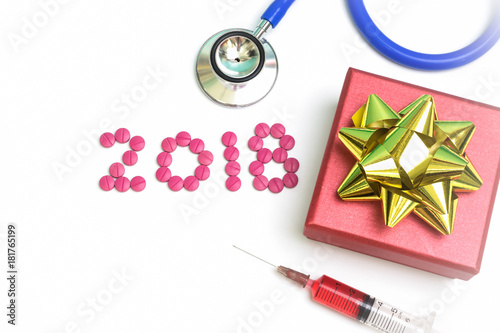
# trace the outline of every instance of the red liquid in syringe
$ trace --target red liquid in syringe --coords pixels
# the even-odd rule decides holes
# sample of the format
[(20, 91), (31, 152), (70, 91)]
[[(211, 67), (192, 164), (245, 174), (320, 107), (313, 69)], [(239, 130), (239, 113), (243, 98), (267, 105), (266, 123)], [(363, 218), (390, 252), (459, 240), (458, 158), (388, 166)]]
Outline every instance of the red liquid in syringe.
[(315, 301), (355, 319), (361, 319), (364, 310), (363, 304), (371, 297), (364, 293), (339, 282), (338, 281), (327, 276), (323, 276), (317, 280), (309, 280), (308, 283), (311, 289), (313, 298)]

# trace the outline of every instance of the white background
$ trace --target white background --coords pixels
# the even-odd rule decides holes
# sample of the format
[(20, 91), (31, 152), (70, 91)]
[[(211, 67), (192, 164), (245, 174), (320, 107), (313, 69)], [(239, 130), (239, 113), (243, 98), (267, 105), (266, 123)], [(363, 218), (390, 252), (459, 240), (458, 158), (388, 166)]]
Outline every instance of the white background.
[[(500, 250), (499, 202), (494, 210), (481, 273), (465, 283), (308, 240), (302, 230), (345, 74), (350, 66), (500, 107), (500, 48), (499, 44), (478, 61), (458, 69), (433, 73), (404, 68), (384, 58), (363, 43), (351, 21), (344, 1), (324, 0), (297, 1), (279, 27), (267, 36), (280, 59), (280, 74), (273, 92), (259, 104), (242, 110), (223, 109), (209, 101), (196, 86), (194, 67), (197, 52), (208, 36), (221, 30), (234, 27), (253, 29), (270, 0), (113, 1), (73, 0), (61, 5), (42, 27), (23, 36), (26, 23), (43, 14), (39, 1), (17, 0), (0, 3), (0, 133), (2, 145), (0, 230), (1, 253), (5, 253), (6, 223), (17, 222), (19, 235), (18, 327), (6, 325), (7, 280), (0, 282), (0, 332), (300, 332), (370, 332), (369, 328), (312, 302), (309, 294), (273, 272), (272, 268), (232, 248), (233, 243), (274, 263), (301, 269), (316, 278), (325, 273), (417, 315), (433, 309), (439, 311), (434, 327), (442, 332), (498, 332), (498, 254)], [(390, 1), (368, 1), (368, 10), (385, 33), (404, 46), (424, 52), (449, 52), (471, 42), (488, 26), (494, 1)], [(290, 154), (300, 160), (299, 186), (276, 195), (254, 191), (247, 168), (252, 159), (245, 144), (258, 122), (282, 122), (298, 142)], [(203, 139), (216, 158), (211, 168), (213, 176), (194, 193), (173, 193), (155, 179), (156, 159), (162, 139), (183, 130)], [(143, 193), (102, 192), (96, 184), (112, 162), (118, 161), (126, 146), (121, 144), (107, 150), (95, 144), (101, 122), (108, 122), (113, 131), (122, 126), (146, 139), (146, 147), (139, 155), (139, 164), (126, 170), (128, 178), (141, 174), (148, 182)], [(242, 189), (232, 194), (220, 184), (224, 179), (221, 135), (229, 129), (239, 136)], [(137, 90), (152, 69), (168, 74), (133, 108), (125, 107), (121, 99)], [(197, 166), (195, 156), (182, 149), (174, 153), (173, 173), (186, 177)], [(276, 164), (265, 171), (268, 177), (283, 175)], [(66, 165), (66, 172), (57, 176), (56, 166)], [(268, 306), (276, 294), (281, 294), (276, 305)], [(273, 148), (278, 143), (267, 139), (266, 145)], [(124, 283), (114, 277), (125, 273)], [(3, 273), (6, 255), (0, 257)], [(92, 144), (85, 133), (93, 133)], [(256, 304), (268, 304), (261, 311)], [(85, 156), (75, 156), (78, 148)]]

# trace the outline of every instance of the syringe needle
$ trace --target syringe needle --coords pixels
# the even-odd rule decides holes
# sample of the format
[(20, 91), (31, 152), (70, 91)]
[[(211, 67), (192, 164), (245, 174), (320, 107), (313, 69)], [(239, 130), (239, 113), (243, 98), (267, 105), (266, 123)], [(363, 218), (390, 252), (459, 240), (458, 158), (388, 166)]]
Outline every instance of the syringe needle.
[(309, 280), (309, 276), (286, 267), (273, 265), (265, 260), (250, 253), (234, 245), (233, 246), (233, 247), (247, 254), (268, 264), (276, 268), (279, 273), (292, 280), (302, 285), (304, 288)]
[(277, 266), (273, 264), (272, 264), (267, 261), (252, 254), (234, 245), (233, 246), (233, 247), (249, 255), (266, 263), (276, 268), (277, 268)]

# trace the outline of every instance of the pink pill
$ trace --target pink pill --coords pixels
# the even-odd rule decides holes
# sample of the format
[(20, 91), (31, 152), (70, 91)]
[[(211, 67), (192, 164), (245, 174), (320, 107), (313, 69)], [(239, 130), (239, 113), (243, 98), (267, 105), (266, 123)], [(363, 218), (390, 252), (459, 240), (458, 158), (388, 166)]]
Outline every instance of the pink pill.
[(248, 142), (248, 147), (253, 151), (258, 151), (263, 148), (264, 143), (261, 137), (258, 136), (254, 136), (250, 138)]
[(180, 147), (185, 147), (189, 145), (191, 141), (191, 135), (188, 133), (184, 131), (177, 133), (176, 139), (177, 145), (182, 146)]
[(286, 150), (282, 148), (278, 148), (274, 150), (273, 155), (273, 160), (278, 163), (284, 163), (288, 157), (288, 154)]
[(239, 156), (239, 152), (238, 148), (234, 147), (227, 147), (224, 152), (224, 156), (227, 161), (233, 161), (237, 160)]
[(146, 186), (146, 182), (144, 178), (140, 176), (137, 176), (131, 179), (130, 185), (133, 191), (138, 192), (140, 192), (144, 190)]
[(259, 150), (257, 154), (257, 159), (261, 162), (265, 164), (271, 161), (273, 156), (272, 152), (268, 149), (266, 148), (262, 148), (264, 149)]
[(239, 190), (241, 186), (241, 180), (236, 176), (230, 176), (226, 181), (226, 186), (228, 190), (234, 192)]
[(290, 150), (295, 147), (295, 140), (292, 136), (288, 135), (284, 135), (280, 140), (280, 145), (283, 149)]
[(229, 131), (225, 133), (224, 133), (222, 137), (222, 143), (227, 147), (233, 146), (235, 145), (237, 141), (237, 137), (235, 134), (235, 133)]
[(116, 179), (115, 184), (115, 188), (120, 192), (125, 192), (129, 190), (130, 188), (130, 180), (126, 177), (120, 177)]
[(168, 187), (173, 191), (180, 191), (184, 186), (183, 180), (181, 177), (177, 176), (172, 176), (168, 182)]
[(171, 176), (171, 172), (169, 168), (165, 167), (161, 167), (157, 170), (156, 175), (156, 177), (158, 181), (163, 182), (167, 182), (170, 180)]
[(170, 153), (176, 150), (177, 146), (177, 143), (175, 139), (171, 137), (168, 137), (162, 141), (162, 148), (165, 152), (169, 152)]
[(145, 146), (145, 141), (142, 137), (138, 136), (135, 136), (130, 139), (130, 143), (129, 144), (131, 149), (135, 151), (141, 151)]
[(263, 138), (267, 137), (270, 133), (270, 129), (268, 125), (264, 123), (259, 123), (255, 128), (255, 134), (260, 137)]
[(285, 127), (281, 124), (279, 123), (277, 123), (273, 125), (270, 130), (271, 136), (278, 139), (284, 136), (286, 131)]
[(230, 161), (230, 162), (226, 164), (225, 170), (228, 175), (231, 176), (236, 176), (240, 173), (241, 169), (241, 167), (239, 163), (234, 161)]
[(300, 165), (298, 160), (294, 158), (288, 158), (284, 163), (284, 167), (287, 172), (294, 173), (298, 170)]
[(202, 181), (203, 181), (209, 178), (210, 174), (210, 170), (207, 166), (203, 165), (199, 165), (195, 170), (195, 174), (196, 178)]
[(172, 156), (170, 153), (166, 152), (161, 152), (157, 157), (157, 161), (158, 165), (165, 167), (167, 167), (171, 165), (172, 161)]
[(257, 176), (262, 175), (265, 169), (264, 165), (262, 162), (258, 161), (254, 161), (250, 164), (249, 169), (250, 173), (255, 176)]
[(110, 166), (109, 171), (110, 175), (116, 178), (123, 176), (125, 172), (125, 168), (123, 165), (123, 164), (116, 162), (118, 163), (114, 163)]
[(198, 156), (198, 160), (200, 164), (208, 166), (209, 165), (213, 162), (213, 155), (210, 151), (204, 150)]
[(298, 183), (298, 176), (294, 173), (287, 173), (283, 178), (284, 187), (285, 186), (288, 188), (294, 188)]
[(258, 175), (260, 176), (255, 177), (253, 181), (253, 185), (256, 190), (261, 191), (265, 190), (268, 186), (269, 183), (268, 178), (262, 175)]
[(101, 189), (105, 191), (109, 191), (113, 189), (115, 185), (115, 181), (114, 178), (108, 175), (104, 176), (99, 180), (99, 185)]
[(127, 129), (123, 128), (119, 128), (115, 133), (116, 142), (117, 141), (120, 143), (125, 143), (129, 141), (130, 139), (130, 133)]
[(274, 178), (270, 180), (268, 185), (269, 189), (272, 193), (279, 193), (283, 190), (284, 186), (284, 185), (283, 181), (279, 178)]
[(205, 145), (203, 141), (200, 139), (194, 139), (190, 142), (189, 147), (189, 148), (193, 153), (198, 154), (204, 150), (205, 149)]
[(136, 152), (132, 150), (129, 150), (125, 152), (122, 157), (123, 163), (128, 166), (132, 166), (136, 164), (138, 160), (138, 156)]
[(187, 177), (186, 177), (183, 183), (184, 188), (189, 191), (195, 191), (199, 186), (199, 180), (194, 176), (189, 176)]
[(113, 134), (108, 132), (104, 133), (100, 136), (100, 142), (103, 147), (108, 148), (112, 147), (113, 146), (115, 142), (115, 138)]

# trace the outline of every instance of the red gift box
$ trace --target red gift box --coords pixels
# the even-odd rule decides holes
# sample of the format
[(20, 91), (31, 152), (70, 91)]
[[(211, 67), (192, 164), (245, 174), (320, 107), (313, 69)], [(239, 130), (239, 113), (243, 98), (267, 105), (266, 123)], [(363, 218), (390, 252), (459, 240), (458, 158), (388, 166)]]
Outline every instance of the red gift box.
[[(308, 238), (453, 278), (468, 280), (479, 272), (500, 175), (500, 109), (490, 106), (351, 68), (348, 70), (329, 138), (305, 225), (304, 234)], [(393, 228), (385, 226), (380, 201), (344, 201), (337, 195), (337, 190), (356, 161), (338, 137), (339, 130), (343, 127), (352, 127), (353, 123), (351, 117), (366, 101), (370, 94), (376, 94), (396, 111), (400, 110), (423, 94), (428, 94), (434, 97), (439, 120), (472, 121), (476, 126), (476, 130), (466, 151), (472, 163), (483, 179), (483, 185), (478, 191), (466, 193), (462, 192), (457, 193), (459, 197), (454, 229), (452, 235), (443, 235), (413, 213), (408, 216)]]

